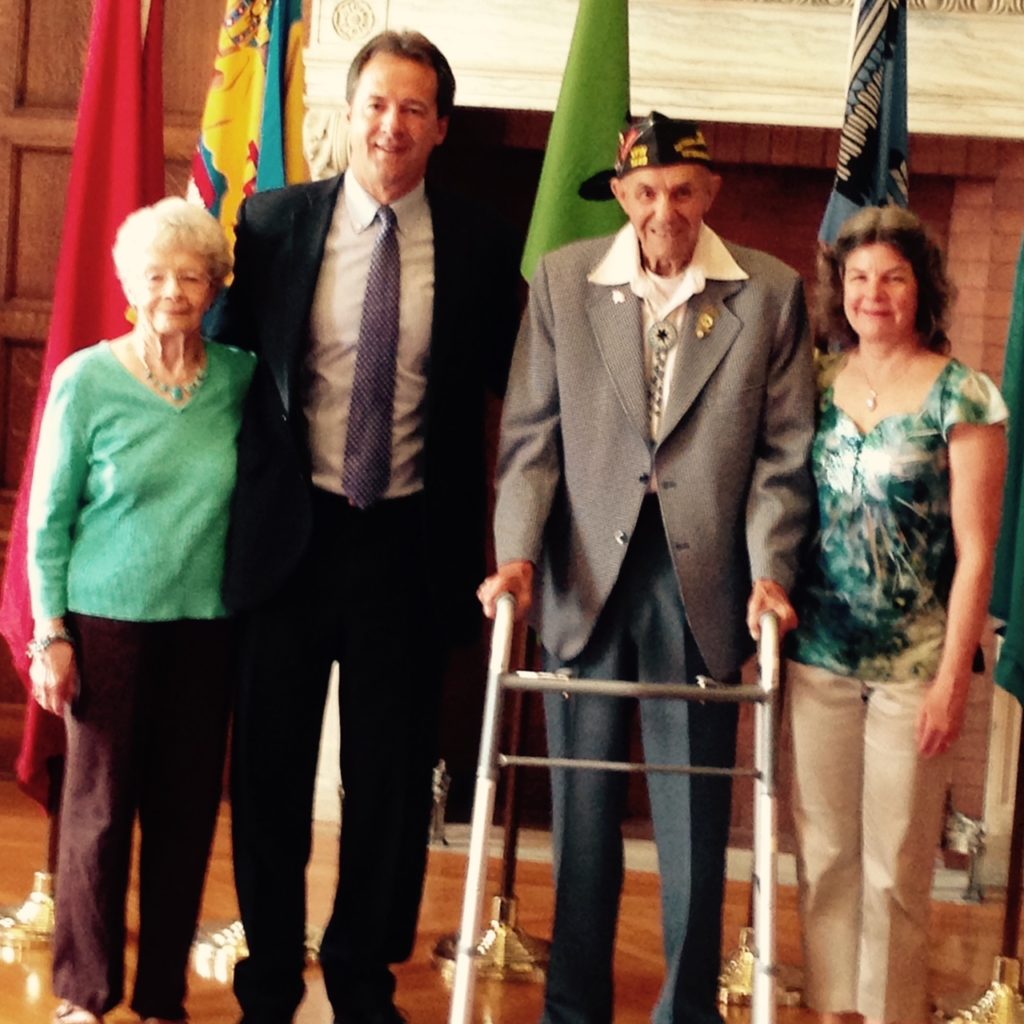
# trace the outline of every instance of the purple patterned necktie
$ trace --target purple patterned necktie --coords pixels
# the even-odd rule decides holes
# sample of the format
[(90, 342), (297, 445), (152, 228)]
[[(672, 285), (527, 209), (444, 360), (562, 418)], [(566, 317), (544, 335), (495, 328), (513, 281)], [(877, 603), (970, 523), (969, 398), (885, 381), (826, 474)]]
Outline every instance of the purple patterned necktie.
[(349, 411), (342, 483), (345, 495), (354, 506), (364, 509), (376, 502), (386, 490), (390, 479), (394, 397), (399, 326), (400, 262), (395, 213), (383, 204), (377, 211), (381, 226), (372, 251), (361, 319), (354, 379)]

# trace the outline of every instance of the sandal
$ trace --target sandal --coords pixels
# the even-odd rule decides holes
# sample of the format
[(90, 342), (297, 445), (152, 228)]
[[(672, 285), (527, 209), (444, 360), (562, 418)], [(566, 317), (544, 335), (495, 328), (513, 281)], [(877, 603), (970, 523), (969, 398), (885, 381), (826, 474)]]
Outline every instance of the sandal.
[(64, 1001), (55, 1010), (53, 1018), (53, 1024), (103, 1024), (103, 1018), (96, 1015), (87, 1010), (68, 1001)]

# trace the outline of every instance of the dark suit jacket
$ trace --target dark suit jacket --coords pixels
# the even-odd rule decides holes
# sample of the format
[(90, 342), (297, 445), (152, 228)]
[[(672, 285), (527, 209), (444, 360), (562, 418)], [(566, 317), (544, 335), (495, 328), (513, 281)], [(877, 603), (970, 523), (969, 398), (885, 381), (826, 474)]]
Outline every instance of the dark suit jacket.
[[(302, 370), (309, 343), (309, 317), (326, 238), (342, 181), (342, 177), (252, 195), (241, 207), (237, 232), (235, 277), (212, 328), (220, 339), (255, 351), (260, 358), (246, 407), (239, 442), (238, 478), (228, 545), (224, 595), (230, 610), (250, 609), (272, 597), (294, 571), (309, 542), (312, 521), (310, 461), (301, 387)], [(492, 217), (428, 186), (435, 245), (435, 294), (424, 420), (425, 536), (433, 591), (423, 596), (450, 630), (449, 639), (469, 639), (480, 623), (475, 588), (483, 576), (486, 524), (485, 437), (485, 389), (502, 395), (518, 318), (516, 248)]]

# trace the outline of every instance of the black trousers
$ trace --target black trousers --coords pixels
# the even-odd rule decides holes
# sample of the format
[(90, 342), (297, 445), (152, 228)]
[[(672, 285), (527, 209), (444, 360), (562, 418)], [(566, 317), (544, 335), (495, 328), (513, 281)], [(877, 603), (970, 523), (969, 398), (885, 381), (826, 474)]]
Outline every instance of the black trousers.
[(175, 1020), (185, 1016), (186, 972), (221, 794), (230, 696), (230, 624), (224, 620), (139, 623), (72, 614), (68, 622), (76, 636), (80, 689), (66, 717), (68, 745), (61, 807), (53, 962), (54, 993), (101, 1016), (122, 1001), (124, 986), (125, 903), (130, 870), (133, 828), (137, 813), (140, 827), (138, 964), (131, 1008), (141, 1016)]
[(316, 492), (312, 546), (294, 578), (272, 602), (245, 617), (232, 756), (233, 837), (236, 884), (250, 955), (236, 970), (235, 989), (247, 1024), (286, 1024), (304, 995), (305, 873), (311, 850), (311, 825), (317, 755), (331, 662), (340, 663), (340, 754), (343, 791), (338, 890), (319, 954), (328, 995), (337, 1015), (368, 1013), (391, 1002), (395, 981), (387, 965), (407, 959), (413, 947), (425, 871), (433, 767), (436, 762), (439, 702), (444, 655), (434, 614), (426, 599), (421, 496), (397, 499), (361, 512), (337, 496)]
[[(623, 873), (622, 819), (625, 809), (628, 777), (620, 773), (560, 768), (552, 772), (556, 900), (554, 929), (543, 1024), (610, 1024), (613, 1019), (613, 956)], [(654, 1024), (722, 1024), (716, 1001), (721, 941), (721, 915), (731, 796), (729, 779), (651, 773), (647, 777), (661, 879), (666, 978), (653, 1018)], [(671, 682), (691, 681), (707, 669), (689, 630), (656, 499), (646, 499), (618, 581), (582, 654), (567, 665), (554, 663), (581, 678)], [(644, 753), (647, 763), (731, 766), (735, 763), (737, 706), (646, 699), (639, 704)], [(632, 699), (550, 694), (545, 701), (549, 750), (553, 756), (629, 761), (630, 729), (639, 702)]]

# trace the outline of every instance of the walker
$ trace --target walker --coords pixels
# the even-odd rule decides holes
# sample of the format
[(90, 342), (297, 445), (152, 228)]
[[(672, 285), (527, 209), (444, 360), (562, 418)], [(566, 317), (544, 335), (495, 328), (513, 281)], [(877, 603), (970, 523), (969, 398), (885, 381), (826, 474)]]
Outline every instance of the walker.
[[(475, 956), (484, 905), (489, 840), (499, 769), (510, 766), (534, 766), (631, 772), (669, 772), (696, 775), (746, 777), (754, 779), (753, 906), (753, 952), (755, 960), (751, 999), (751, 1024), (775, 1024), (777, 966), (774, 959), (775, 892), (777, 864), (776, 817), (776, 736), (781, 687), (778, 618), (770, 611), (762, 616), (758, 653), (759, 681), (753, 685), (728, 685), (698, 676), (697, 685), (580, 680), (560, 674), (528, 671), (509, 672), (515, 605), (512, 595), (504, 594), (498, 599), (488, 666), (484, 711), (471, 822), (466, 883), (454, 973), (449, 1024), (471, 1024), (475, 979)], [(498, 752), (504, 690), (603, 695), (607, 696), (745, 703), (754, 704), (754, 767), (720, 768), (526, 756)]]

